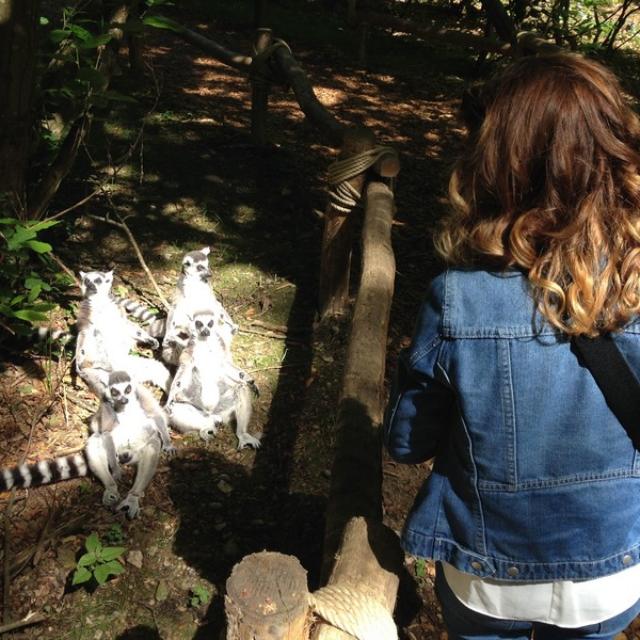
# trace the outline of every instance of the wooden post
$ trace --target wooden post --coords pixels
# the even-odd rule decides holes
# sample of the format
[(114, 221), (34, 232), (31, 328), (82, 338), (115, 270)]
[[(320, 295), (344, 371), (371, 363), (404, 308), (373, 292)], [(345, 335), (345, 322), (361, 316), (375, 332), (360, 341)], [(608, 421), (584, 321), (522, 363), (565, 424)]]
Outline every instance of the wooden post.
[[(340, 317), (346, 313), (348, 300), (354, 223), (353, 215), (337, 211), (329, 202), (325, 212), (325, 221), (322, 241), (319, 292), (320, 319), (324, 320), (330, 317)], [(375, 147), (375, 136), (370, 130), (363, 128), (353, 128), (346, 132), (339, 158), (344, 159)], [(365, 180), (365, 174), (363, 173), (347, 181), (361, 195)]]
[[(258, 145), (264, 145), (266, 141), (266, 122), (268, 105), (269, 87), (269, 82), (267, 78), (267, 70), (265, 64), (254, 65), (252, 70), (253, 74), (251, 79), (252, 85), (251, 122), (251, 131), (254, 142)], [(258, 28), (255, 45), (256, 57), (262, 53), (271, 45), (272, 39), (272, 31), (268, 28)]]
[(309, 631), (309, 610), (306, 572), (295, 557), (273, 552), (262, 551), (245, 557), (234, 567), (226, 584), (225, 609), (227, 620), (227, 631), (226, 640), (254, 640), (258, 638), (278, 640), (307, 640)]

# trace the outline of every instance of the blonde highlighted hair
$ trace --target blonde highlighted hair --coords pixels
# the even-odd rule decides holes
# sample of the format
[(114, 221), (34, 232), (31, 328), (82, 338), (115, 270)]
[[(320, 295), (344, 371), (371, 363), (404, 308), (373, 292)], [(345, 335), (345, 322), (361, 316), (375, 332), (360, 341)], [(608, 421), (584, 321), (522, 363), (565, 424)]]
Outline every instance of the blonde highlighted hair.
[(574, 54), (557, 54), (520, 59), (484, 87), (475, 105), (476, 122), (471, 121), (467, 147), (452, 174), (449, 186), (451, 213), (445, 218), (435, 240), (437, 250), (451, 265), (523, 270), (528, 276), (539, 310), (553, 326), (570, 335), (594, 335), (619, 329), (640, 311), (640, 125), (637, 117), (625, 103), (616, 77), (600, 64)]

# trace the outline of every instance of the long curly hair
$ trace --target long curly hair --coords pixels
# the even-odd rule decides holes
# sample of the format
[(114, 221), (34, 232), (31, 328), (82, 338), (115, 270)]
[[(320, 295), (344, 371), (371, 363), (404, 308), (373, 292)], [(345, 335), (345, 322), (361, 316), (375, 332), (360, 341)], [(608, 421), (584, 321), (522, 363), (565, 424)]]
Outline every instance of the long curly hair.
[(435, 236), (438, 253), (451, 265), (503, 269), (520, 269), (527, 275), (540, 311), (553, 326), (570, 335), (594, 335), (619, 329), (640, 311), (640, 122), (623, 98), (617, 78), (600, 64), (575, 54), (553, 54), (517, 60), (484, 87), (471, 106), (467, 146), (453, 172), (449, 184), (451, 211)]

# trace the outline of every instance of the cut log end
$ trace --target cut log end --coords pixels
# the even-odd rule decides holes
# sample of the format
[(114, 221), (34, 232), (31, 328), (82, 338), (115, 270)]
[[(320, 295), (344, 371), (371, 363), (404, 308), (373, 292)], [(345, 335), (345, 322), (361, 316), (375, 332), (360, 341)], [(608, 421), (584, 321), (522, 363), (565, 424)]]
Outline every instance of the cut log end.
[(235, 566), (227, 582), (227, 594), (225, 598), (225, 606), (227, 618), (227, 640), (242, 640), (252, 638), (270, 638), (281, 640), (303, 640), (308, 637), (308, 625), (309, 611), (306, 572), (296, 558), (278, 553), (265, 551), (247, 556)]

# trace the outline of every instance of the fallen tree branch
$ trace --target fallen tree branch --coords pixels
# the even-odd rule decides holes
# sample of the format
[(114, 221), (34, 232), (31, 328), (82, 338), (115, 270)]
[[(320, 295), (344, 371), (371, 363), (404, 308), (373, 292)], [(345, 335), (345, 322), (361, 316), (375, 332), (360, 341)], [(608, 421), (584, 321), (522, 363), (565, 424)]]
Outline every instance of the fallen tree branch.
[(24, 618), (18, 621), (17, 621), (0, 626), (0, 635), (27, 626), (40, 623), (48, 619), (47, 615), (41, 613), (31, 612)]
[(115, 212), (120, 220), (119, 222), (106, 217), (97, 216), (92, 214), (85, 214), (88, 218), (110, 225), (123, 231), (131, 244), (141, 265), (166, 311), (170, 309), (170, 305), (162, 293), (154, 277), (148, 267), (141, 252), (140, 248), (127, 224), (122, 219), (119, 213)]
[(204, 51), (223, 63), (242, 71), (248, 75), (252, 61), (252, 57), (234, 52), (217, 43), (211, 39), (200, 34), (185, 27), (181, 26), (173, 31), (184, 40)]

